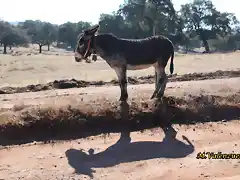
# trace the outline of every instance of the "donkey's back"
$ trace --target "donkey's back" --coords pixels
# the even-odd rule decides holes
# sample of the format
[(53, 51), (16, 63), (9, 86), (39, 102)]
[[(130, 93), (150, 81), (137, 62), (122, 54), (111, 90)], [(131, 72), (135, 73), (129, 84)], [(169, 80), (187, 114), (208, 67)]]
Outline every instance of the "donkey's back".
[(136, 39), (138, 40), (132, 39), (119, 39), (120, 43), (119, 43), (122, 47), (118, 49), (123, 49), (123, 55), (129, 65), (152, 64), (156, 63), (158, 60), (169, 59), (171, 55), (173, 55), (174, 51), (174, 47), (171, 41), (167, 38), (163, 36), (154, 36), (143, 39)]

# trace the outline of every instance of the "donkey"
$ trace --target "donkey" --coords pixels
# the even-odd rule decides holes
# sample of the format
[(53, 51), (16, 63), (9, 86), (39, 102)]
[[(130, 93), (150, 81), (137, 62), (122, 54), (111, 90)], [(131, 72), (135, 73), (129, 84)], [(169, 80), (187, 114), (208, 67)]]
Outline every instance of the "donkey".
[(155, 90), (152, 95), (150, 99), (156, 98), (160, 99), (163, 97), (166, 86), (168, 80), (167, 76), (165, 72), (165, 68), (167, 64), (170, 57), (171, 57), (170, 68), (170, 73), (172, 74), (174, 70), (174, 66), (173, 62), (174, 56), (174, 47), (173, 43), (169, 39), (164, 36), (153, 36), (143, 39), (127, 39), (119, 38), (111, 34), (96, 34), (100, 27), (101, 26), (97, 25), (93, 27), (85, 30), (79, 34), (75, 51), (75, 59), (78, 63), (83, 59), (87, 60), (88, 57), (92, 54), (94, 54), (96, 62), (96, 54), (97, 54), (108, 63), (111, 68), (114, 69), (118, 77), (121, 94), (119, 101), (123, 101), (126, 102), (128, 98), (127, 85), (127, 70), (138, 70), (148, 68), (152, 66), (155, 68)]

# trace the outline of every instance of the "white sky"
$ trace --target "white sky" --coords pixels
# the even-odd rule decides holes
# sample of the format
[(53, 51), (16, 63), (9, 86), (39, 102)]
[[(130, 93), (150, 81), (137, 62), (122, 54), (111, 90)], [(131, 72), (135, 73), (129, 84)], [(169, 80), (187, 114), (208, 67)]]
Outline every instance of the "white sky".
[[(120, 4), (124, 3), (124, 0), (61, 0), (43, 0), (39, 1), (35, 0), (13, 0), (9, 1), (5, 0), (0, 0), (0, 18), (10, 22), (17, 21), (23, 21), (27, 19), (47, 21), (56, 24), (60, 24), (69, 21), (73, 22), (84, 21), (88, 21), (94, 23), (94, 24), (98, 22), (99, 16), (102, 13), (110, 13), (117, 10)], [(221, 11), (233, 12), (237, 17), (240, 21), (240, 12), (238, 9), (240, 6), (240, 0), (212, 0), (217, 9)], [(176, 9), (178, 10), (181, 4), (192, 1), (190, 0), (172, 0)]]

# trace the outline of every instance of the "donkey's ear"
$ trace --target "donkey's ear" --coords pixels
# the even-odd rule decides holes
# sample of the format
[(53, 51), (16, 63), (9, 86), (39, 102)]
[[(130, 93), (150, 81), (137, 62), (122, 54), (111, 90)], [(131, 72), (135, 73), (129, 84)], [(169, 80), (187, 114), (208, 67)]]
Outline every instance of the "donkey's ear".
[(100, 26), (101, 25), (97, 25), (93, 27), (84, 31), (86, 35), (93, 35), (99, 30)]

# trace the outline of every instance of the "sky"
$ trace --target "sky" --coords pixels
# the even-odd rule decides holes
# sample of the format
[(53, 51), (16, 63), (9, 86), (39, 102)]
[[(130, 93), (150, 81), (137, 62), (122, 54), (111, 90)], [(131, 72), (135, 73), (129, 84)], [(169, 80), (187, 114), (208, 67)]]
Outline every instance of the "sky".
[[(119, 5), (125, 1), (123, 0), (61, 0), (43, 0), (39, 1), (33, 0), (14, 0), (8, 1), (4, 0), (0, 0), (0, 18), (6, 21), (12, 22), (19, 21), (23, 21), (27, 19), (46, 21), (55, 24), (61, 24), (68, 21), (74, 22), (83, 21), (87, 21), (96, 24), (98, 21), (101, 13), (111, 13), (119, 8)], [(240, 6), (240, 0), (211, 0), (217, 9), (221, 11), (233, 12), (237, 17), (240, 21), (240, 12), (238, 9)], [(183, 4), (187, 2), (191, 2), (191, 0), (172, 0), (173, 3), (176, 10), (179, 10), (181, 4)]]

